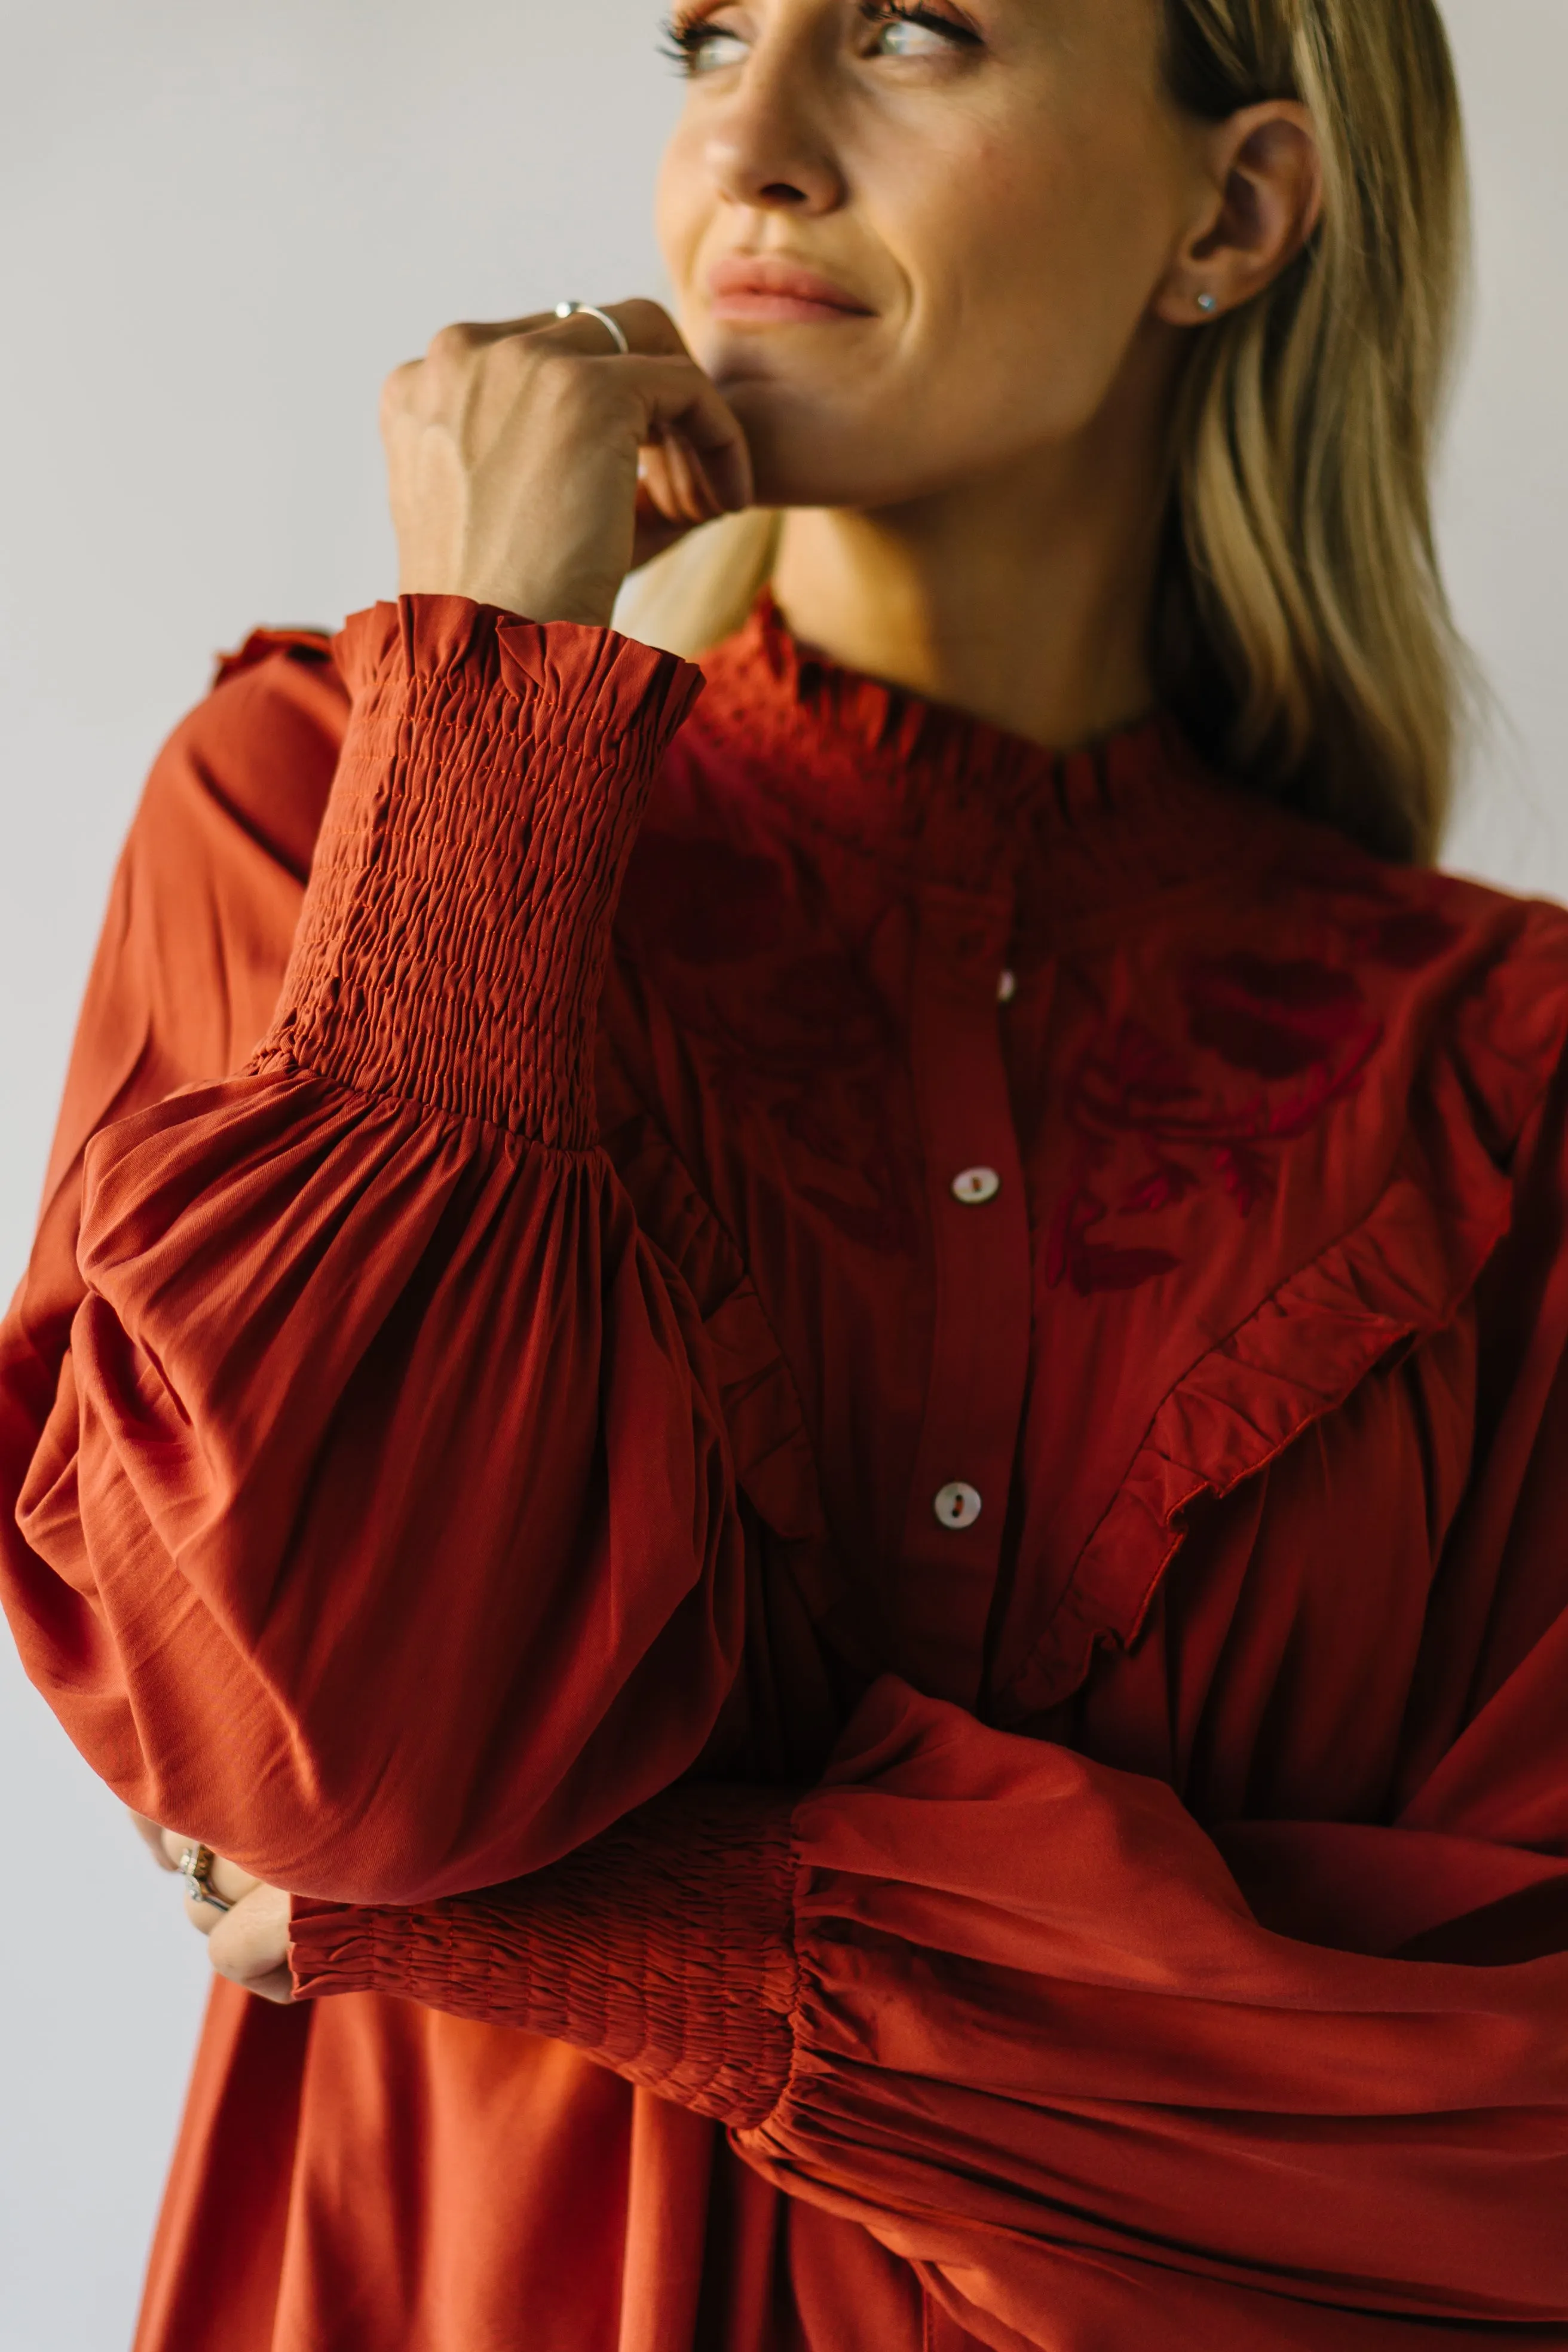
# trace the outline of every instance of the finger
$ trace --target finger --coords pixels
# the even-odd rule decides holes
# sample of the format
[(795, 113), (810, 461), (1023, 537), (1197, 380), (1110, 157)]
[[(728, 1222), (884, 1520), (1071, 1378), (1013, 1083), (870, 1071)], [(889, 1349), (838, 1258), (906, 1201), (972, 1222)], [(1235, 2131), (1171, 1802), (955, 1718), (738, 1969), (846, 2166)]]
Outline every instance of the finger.
[(208, 1877), (208, 1883), (218, 1900), (213, 1903), (187, 1894), (184, 1907), (187, 1922), (205, 1937), (210, 1937), (237, 1906), (242, 1905), (262, 1883), (245, 1874), (216, 1864)]
[(244, 1989), (251, 1995), (279, 2005), (291, 2005), (297, 2000), (291, 1969), (286, 1967), (263, 1979), (248, 1982)]
[[(404, 411), (417, 410), (427, 399), (447, 394), (468, 377), (483, 354), (500, 344), (539, 339), (560, 326), (552, 312), (500, 322), (454, 322), (438, 330), (419, 357), (407, 360), (390, 373), (382, 387), (382, 429)], [(600, 341), (606, 340), (601, 328)]]
[(671, 436), (672, 445), (685, 478), (689, 507), (693, 520), (700, 523), (717, 519), (724, 510), (705, 465), (681, 433)]
[[(430, 355), (459, 355), (513, 338), (547, 337), (552, 343), (591, 357), (621, 356), (601, 320), (583, 311), (563, 319), (553, 310), (501, 321), (463, 323), (442, 330), (430, 345)], [(593, 306), (618, 323), (634, 354), (690, 358), (690, 352), (669, 313), (658, 302), (636, 299)]]
[(237, 1864), (217, 1856), (208, 1874), (209, 1885), (221, 1900), (233, 1906), (249, 1896), (263, 1882)]
[(209, 1954), (215, 1971), (247, 1989), (265, 1982), (288, 1969), (290, 1905), (289, 1895), (280, 1889), (259, 1885), (216, 1925), (209, 1936)]
[(721, 510), (709, 482), (682, 436), (673, 431), (664, 433), (647, 453), (658, 507), (667, 520), (691, 527), (714, 519)]
[(691, 362), (671, 357), (636, 357), (619, 362), (626, 386), (636, 389), (646, 406), (645, 443), (679, 442), (713, 499), (712, 512), (737, 511), (752, 504), (753, 489), (750, 450), (738, 419), (713, 383)]
[[(263, 1882), (222, 1857), (215, 1857), (206, 1874), (205, 1884), (223, 1904), (232, 1906), (250, 1894)], [(188, 1842), (180, 1845), (179, 1853), (182, 1856), (188, 1849)]]
[(639, 452), (637, 511), (639, 522), (658, 518), (669, 524), (683, 521), (678, 490), (672, 476), (668, 450), (664, 445), (655, 445)]
[(639, 482), (635, 518), (634, 545), (631, 570), (637, 570), (686, 537), (694, 526), (683, 517), (671, 515), (650, 496), (645, 480)]
[(676, 321), (663, 306), (646, 298), (597, 305), (616, 320), (630, 343), (634, 353), (653, 356), (672, 356), (692, 361), (692, 354)]
[[(206, 1884), (222, 1904), (233, 1906), (243, 1899), (263, 1882), (223, 1857), (216, 1856), (206, 1874)], [(159, 1846), (167, 1868), (177, 1871), (185, 1854), (200, 1842), (170, 1831), (158, 1832)], [(193, 1896), (187, 1896), (186, 1912), (193, 1924), (205, 1928), (222, 1915), (215, 1905), (202, 1903)]]
[(602, 320), (614, 319), (627, 341), (632, 356), (692, 358), (689, 350), (673, 319), (661, 305), (645, 299), (594, 305), (604, 318), (582, 311), (563, 319), (552, 312), (542, 323), (531, 320), (521, 332), (547, 332), (552, 341), (592, 356), (621, 356)]
[(562, 320), (550, 314), (489, 326), (458, 325), (444, 329), (433, 339), (425, 362), (395, 371), (384, 388), (384, 418), (410, 404), (418, 409), (426, 384), (437, 388), (467, 374), (478, 351), (510, 341), (603, 361), (616, 383), (637, 392), (646, 406), (641, 442), (652, 446), (672, 436), (685, 444), (684, 457), (670, 470), (678, 489), (697, 492), (686, 504), (688, 520), (701, 520), (750, 505), (753, 490), (750, 452), (738, 420), (720, 392), (693, 359), (672, 318), (657, 303), (637, 300), (609, 307), (632, 348), (626, 356), (612, 350), (603, 321), (582, 314)]

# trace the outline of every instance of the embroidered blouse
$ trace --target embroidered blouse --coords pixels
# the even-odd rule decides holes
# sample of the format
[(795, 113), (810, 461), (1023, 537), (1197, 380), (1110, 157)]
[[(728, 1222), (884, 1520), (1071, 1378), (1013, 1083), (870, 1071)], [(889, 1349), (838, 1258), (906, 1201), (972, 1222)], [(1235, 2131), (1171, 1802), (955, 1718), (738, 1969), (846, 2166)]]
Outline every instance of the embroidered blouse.
[(362, 614), (340, 637), (257, 635), (160, 758), (123, 859), (84, 1012), (35, 1256), (0, 1342), (3, 1597), (28, 1669), (91, 1764), (129, 1803), (296, 1891), (293, 2010), (216, 1989), (153, 2257), (138, 2352), (1399, 2352), (1568, 2341), (1568, 917), (1436, 874), (1399, 870), (1211, 778), (1163, 722), (1064, 760), (831, 666), (795, 644), (770, 606), (699, 671), (601, 630), (537, 625), (450, 598)]

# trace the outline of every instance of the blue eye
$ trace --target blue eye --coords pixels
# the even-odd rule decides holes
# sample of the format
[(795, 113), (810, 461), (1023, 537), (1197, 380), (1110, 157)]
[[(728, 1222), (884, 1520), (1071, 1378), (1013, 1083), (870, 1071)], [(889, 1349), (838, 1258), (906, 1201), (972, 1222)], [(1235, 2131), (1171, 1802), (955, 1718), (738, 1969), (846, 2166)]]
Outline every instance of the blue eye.
[(715, 29), (695, 41), (688, 53), (690, 68), (694, 73), (710, 72), (736, 64), (744, 54), (744, 46), (735, 35)]
[(980, 47), (980, 37), (972, 26), (926, 7), (894, 5), (894, 0), (867, 0), (861, 12), (878, 29), (878, 55), (918, 58), (950, 54), (956, 47)]
[[(970, 26), (924, 6), (897, 5), (897, 0), (860, 0), (858, 14), (876, 33), (872, 56), (915, 59), (950, 55), (955, 47), (979, 47), (982, 37)], [(678, 16), (666, 26), (666, 51), (690, 79), (735, 67), (744, 59), (748, 46), (738, 33), (711, 21)]]
[(682, 21), (677, 18), (666, 26), (667, 50), (686, 76), (693, 79), (734, 66), (743, 58), (746, 47), (736, 33), (711, 23)]
[(958, 35), (945, 27), (939, 30), (931, 21), (914, 16), (894, 16), (880, 26), (879, 37), (879, 54), (895, 57), (923, 57), (940, 54), (952, 48)]

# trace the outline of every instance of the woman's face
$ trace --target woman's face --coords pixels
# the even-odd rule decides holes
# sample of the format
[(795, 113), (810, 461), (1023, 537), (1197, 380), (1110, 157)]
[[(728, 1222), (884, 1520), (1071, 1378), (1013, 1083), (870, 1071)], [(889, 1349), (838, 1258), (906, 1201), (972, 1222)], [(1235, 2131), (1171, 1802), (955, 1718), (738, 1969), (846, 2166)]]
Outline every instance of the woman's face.
[(1156, 314), (1178, 250), (1212, 191), (1202, 179), (1200, 145), (1162, 84), (1160, 0), (929, 0), (898, 9), (873, 0), (696, 0), (673, 26), (691, 86), (660, 180), (659, 228), (688, 342), (736, 408), (752, 443), (763, 503), (873, 508), (931, 496), (1079, 440), (1130, 373), (1175, 367), (1179, 331)]

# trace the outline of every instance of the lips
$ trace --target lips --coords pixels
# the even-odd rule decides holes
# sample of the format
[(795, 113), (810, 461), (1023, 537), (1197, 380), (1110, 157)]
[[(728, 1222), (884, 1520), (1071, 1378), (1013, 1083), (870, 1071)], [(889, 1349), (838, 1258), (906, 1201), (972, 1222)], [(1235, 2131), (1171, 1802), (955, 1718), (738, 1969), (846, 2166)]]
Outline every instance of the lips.
[(711, 314), (719, 320), (807, 323), (829, 323), (875, 315), (868, 306), (832, 280), (805, 267), (773, 257), (732, 256), (718, 261), (709, 278)]

